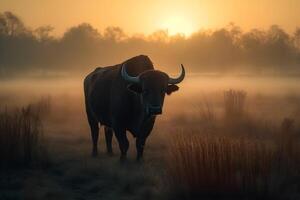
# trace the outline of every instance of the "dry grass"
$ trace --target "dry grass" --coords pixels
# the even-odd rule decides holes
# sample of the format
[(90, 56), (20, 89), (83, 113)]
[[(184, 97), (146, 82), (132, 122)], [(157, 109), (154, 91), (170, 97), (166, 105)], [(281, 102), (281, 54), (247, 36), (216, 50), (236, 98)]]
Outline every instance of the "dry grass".
[(245, 112), (245, 105), (247, 93), (245, 91), (241, 90), (234, 90), (230, 89), (230, 90), (224, 92), (224, 100), (225, 112), (225, 116), (228, 118), (235, 118), (243, 116)]
[(40, 99), (37, 103), (30, 104), (21, 108), (2, 108), (0, 112), (0, 152), (1, 168), (9, 168), (29, 166), (30, 165), (35, 164), (41, 161), (45, 161), (46, 157), (44, 144), (42, 142), (42, 118), (46, 115), (49, 110), (50, 106), (50, 100), (48, 97)]
[[(197, 199), (201, 197), (215, 197), (230, 198), (234, 197), (245, 198), (272, 198), (285, 197), (295, 194), (300, 187), (299, 158), (300, 152), (298, 147), (297, 134), (294, 124), (294, 120), (286, 118), (282, 121), (281, 126), (275, 126), (268, 128), (263, 127), (260, 122), (248, 114), (245, 109), (246, 93), (243, 91), (228, 90), (224, 96), (224, 115), (218, 119), (204, 116), (214, 116), (210, 105), (207, 102), (206, 108), (199, 111), (199, 119), (208, 118), (207, 123), (213, 120), (216, 127), (211, 131), (199, 128), (198, 130), (190, 129), (186, 125), (185, 131), (174, 136), (170, 143), (168, 153), (166, 158), (167, 162), (166, 179), (171, 191), (174, 195), (174, 199)], [(269, 134), (269, 137), (262, 139), (262, 137), (249, 137), (249, 133), (258, 134)]]
[(211, 197), (251, 197), (255, 198), (262, 197), (267, 198), (276, 195), (284, 188), (289, 188), (291, 183), (299, 174), (297, 164), (291, 162), (283, 164), (284, 160), (280, 159), (281, 152), (277, 147), (269, 143), (252, 140), (235, 139), (223, 137), (206, 136), (194, 134), (183, 134), (175, 136), (170, 147), (170, 153), (167, 158), (167, 179), (173, 191), (178, 191), (188, 199), (194, 197), (204, 196)]

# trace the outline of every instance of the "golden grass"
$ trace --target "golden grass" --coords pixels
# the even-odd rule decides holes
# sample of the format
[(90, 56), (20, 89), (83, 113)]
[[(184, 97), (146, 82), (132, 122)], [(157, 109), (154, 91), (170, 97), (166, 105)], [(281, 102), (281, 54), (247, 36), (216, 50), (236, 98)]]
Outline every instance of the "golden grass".
[(224, 100), (225, 116), (228, 117), (233, 118), (243, 116), (243, 115), (245, 111), (245, 103), (247, 94), (245, 91), (241, 90), (234, 90), (230, 89), (230, 90), (224, 92)]
[[(217, 127), (212, 131), (208, 131), (204, 129), (199, 129), (195, 131), (189, 131), (188, 124), (181, 132), (171, 138), (166, 159), (167, 163), (166, 175), (166, 179), (171, 191), (175, 192), (175, 199), (185, 198), (190, 199), (193, 197), (236, 197), (271, 198), (277, 195), (282, 195), (286, 193), (285, 188), (292, 188), (291, 184), (295, 184), (300, 188), (300, 183), (296, 181), (300, 175), (299, 171), (300, 165), (299, 158), (300, 152), (298, 146), (296, 130), (292, 119), (285, 118), (282, 122), (281, 126), (275, 126), (267, 129), (259, 124), (259, 121), (253, 119), (245, 110), (246, 93), (242, 91), (229, 90), (224, 92), (224, 116), (219, 119), (209, 120), (214, 122)], [(270, 135), (264, 139), (261, 137), (263, 133)], [(204, 111), (200, 109), (200, 120)], [(237, 137), (233, 134), (229, 133), (238, 133)], [(176, 196), (176, 194), (180, 194), (184, 196)], [(255, 135), (249, 134), (246, 133), (255, 133)]]
[(253, 141), (240, 139), (232, 139), (224, 137), (220, 137), (206, 136), (194, 134), (182, 134), (176, 136), (172, 141), (172, 145), (170, 145), (170, 151), (167, 159), (168, 163), (167, 174), (172, 187), (177, 187), (188, 195), (194, 194), (209, 195), (229, 195), (231, 196), (247, 194), (264, 194), (268, 192), (272, 175), (274, 165), (276, 161), (274, 146), (257, 141)]

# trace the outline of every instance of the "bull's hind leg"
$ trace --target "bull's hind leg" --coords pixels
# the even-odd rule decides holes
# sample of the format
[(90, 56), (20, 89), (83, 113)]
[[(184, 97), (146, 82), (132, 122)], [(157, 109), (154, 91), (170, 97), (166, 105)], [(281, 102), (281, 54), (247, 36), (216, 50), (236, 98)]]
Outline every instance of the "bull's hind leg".
[(92, 156), (97, 156), (98, 154), (98, 143), (99, 131), (98, 122), (97, 124), (93, 124), (91, 127), (92, 141), (93, 143)]
[(93, 146), (92, 149), (92, 156), (94, 156), (94, 157), (98, 155), (98, 144), (99, 130), (99, 126), (98, 122), (93, 116), (88, 114), (88, 121), (90, 126), (91, 132), (92, 142)]
[(112, 144), (113, 130), (109, 127), (105, 126), (104, 128), (105, 132), (106, 145), (107, 149), (107, 153), (110, 155), (114, 154), (113, 153), (112, 146)]

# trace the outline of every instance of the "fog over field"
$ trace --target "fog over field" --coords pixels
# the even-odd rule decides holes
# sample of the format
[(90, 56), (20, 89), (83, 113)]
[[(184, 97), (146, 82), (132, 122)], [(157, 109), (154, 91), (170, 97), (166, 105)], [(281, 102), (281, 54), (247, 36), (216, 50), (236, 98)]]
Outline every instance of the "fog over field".
[[(166, 97), (165, 110), (167, 113), (160, 117), (169, 118), (172, 112), (177, 112), (178, 108), (180, 108), (179, 113), (189, 112), (193, 106), (197, 106), (202, 101), (215, 101), (220, 104), (223, 102), (223, 92), (230, 89), (243, 90), (247, 92), (247, 102), (248, 106), (252, 106), (253, 102), (256, 98), (269, 98), (271, 103), (279, 102), (285, 103), (294, 99), (295, 102), (298, 97), (300, 89), (299, 81), (299, 77), (257, 76), (236, 76), (208, 75), (195, 74), (191, 75), (187, 75), (186, 81), (179, 85), (180, 87), (179, 91), (170, 96)], [(25, 105), (44, 96), (50, 96), (56, 100), (52, 103), (63, 103), (66, 99), (70, 99), (78, 108), (83, 110), (79, 113), (85, 112), (83, 99), (83, 77), (79, 78), (66, 77), (54, 78), (26, 78), (20, 78), (1, 81), (1, 95), (0, 97), (4, 105)], [(288, 107), (284, 109), (280, 107), (275, 107), (273, 111), (277, 109), (281, 110), (282, 114), (288, 116), (290, 113)], [(249, 110), (255, 112), (255, 108), (251, 109)]]

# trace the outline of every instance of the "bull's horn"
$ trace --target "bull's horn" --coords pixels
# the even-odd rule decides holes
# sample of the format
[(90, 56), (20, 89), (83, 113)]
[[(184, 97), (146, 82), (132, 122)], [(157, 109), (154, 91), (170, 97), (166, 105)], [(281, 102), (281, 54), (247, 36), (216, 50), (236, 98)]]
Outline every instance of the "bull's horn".
[(121, 71), (121, 75), (124, 80), (132, 83), (139, 83), (139, 77), (133, 77), (127, 74), (126, 70), (126, 66), (125, 62), (122, 66)]
[(185, 70), (183, 65), (181, 63), (181, 68), (182, 70), (180, 76), (176, 78), (169, 78), (169, 79), (168, 83), (171, 84), (178, 84), (184, 80), (185, 74)]

